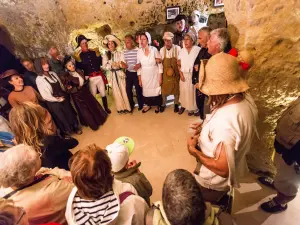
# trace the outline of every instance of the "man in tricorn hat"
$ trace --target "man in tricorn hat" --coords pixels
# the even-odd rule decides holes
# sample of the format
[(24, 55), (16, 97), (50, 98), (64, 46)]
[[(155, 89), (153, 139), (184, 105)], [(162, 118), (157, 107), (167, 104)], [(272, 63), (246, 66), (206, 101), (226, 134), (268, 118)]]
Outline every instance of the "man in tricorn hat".
[(76, 37), (77, 45), (78, 43), (77, 48), (80, 47), (81, 51), (75, 54), (74, 57), (76, 61), (76, 67), (84, 71), (84, 75), (89, 77), (90, 82), (89, 85), (92, 95), (96, 96), (97, 92), (101, 95), (103, 104), (103, 106), (106, 112), (110, 114), (111, 112), (108, 106), (106, 95), (105, 86), (107, 84), (107, 80), (105, 75), (104, 74), (101, 70), (102, 62), (102, 58), (100, 52), (98, 48), (93, 49), (89, 49), (88, 47), (88, 43), (91, 39), (86, 38), (84, 35), (80, 35)]
[(176, 26), (176, 32), (174, 34), (174, 38), (173, 42), (176, 46), (177, 45), (181, 47), (185, 47), (183, 45), (183, 40), (185, 35), (189, 30), (187, 19), (188, 18), (184, 15), (180, 14), (179, 15), (178, 14), (174, 20), (174, 22)]

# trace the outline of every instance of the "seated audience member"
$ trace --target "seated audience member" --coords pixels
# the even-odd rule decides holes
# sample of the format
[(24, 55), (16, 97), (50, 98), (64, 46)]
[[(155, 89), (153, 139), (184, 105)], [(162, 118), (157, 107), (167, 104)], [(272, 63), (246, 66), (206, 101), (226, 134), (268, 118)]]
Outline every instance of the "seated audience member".
[(69, 136), (73, 133), (82, 134), (82, 131), (79, 124), (76, 113), (70, 102), (70, 97), (64, 90), (63, 85), (60, 79), (57, 74), (51, 71), (48, 62), (46, 58), (41, 58), (40, 63), (42, 68), (40, 73), (36, 80), (37, 86), (41, 95), (45, 101), (54, 120), (62, 135)]
[(66, 212), (66, 218), (69, 225), (101, 224), (102, 225), (114, 224), (119, 225), (127, 225), (131, 224), (136, 225), (143, 225), (144, 223), (145, 214), (148, 209), (146, 202), (141, 197), (137, 196), (137, 193), (133, 186), (127, 183), (123, 183), (115, 179), (112, 174), (112, 165), (106, 151), (94, 145), (90, 145), (86, 149), (78, 151), (74, 155), (70, 161), (70, 168), (73, 180), (76, 187), (73, 188), (68, 200)]
[(10, 114), (11, 128), (15, 136), (16, 142), (19, 144), (25, 144), (31, 146), (36, 151), (40, 154), (42, 162), (42, 166), (52, 168), (57, 167), (68, 170), (68, 162), (72, 155), (72, 153), (68, 150), (77, 146), (79, 142), (75, 139), (70, 137), (68, 138), (63, 138), (59, 136), (50, 129), (46, 122), (43, 118), (44, 110), (41, 106), (30, 102), (25, 102), (25, 103), (18, 105), (11, 110)]
[(288, 206), (287, 204), (295, 198), (296, 198), (300, 185), (300, 177), (299, 173), (300, 169), (299, 167), (300, 163), (300, 131), (299, 127), (300, 121), (300, 97), (290, 104), (290, 105), (280, 118), (277, 123), (275, 141), (274, 145), (276, 152), (274, 161), (277, 169), (277, 173), (274, 180), (268, 177), (259, 177), (258, 180), (262, 183), (272, 188), (276, 189), (277, 194), (274, 198), (269, 201), (262, 204), (261, 207), (263, 210), (269, 213), (277, 213), (282, 212), (286, 210)]
[(198, 88), (199, 84), (199, 79), (198, 81), (199, 75), (199, 70), (201, 62), (201, 60), (208, 60), (211, 56), (208, 52), (207, 43), (209, 39), (211, 30), (211, 28), (207, 27), (203, 27), (199, 30), (198, 35), (198, 46), (202, 48), (201, 49), (194, 63), (193, 73), (192, 78), (192, 82), (195, 86), (196, 90), (196, 103), (198, 108), (198, 112), (193, 115), (195, 116), (199, 116), (203, 121), (204, 117), (204, 110), (205, 98), (208, 98), (204, 94), (200, 92)]
[[(19, 104), (27, 101), (39, 104), (39, 100), (43, 102), (43, 100), (37, 91), (36, 91), (30, 86), (24, 86), (24, 81), (22, 76), (15, 70), (7, 70), (7, 71), (3, 73), (1, 78), (7, 80), (9, 84), (13, 86), (13, 91), (9, 94), (8, 99), (9, 102), (12, 107), (14, 107)], [(56, 125), (55, 125), (49, 112), (45, 109), (44, 110), (44, 114), (43, 118), (49, 126), (49, 129), (53, 130), (53, 132), (56, 132)]]
[(56, 74), (60, 76), (60, 73), (63, 72), (64, 72), (64, 66), (63, 61), (64, 57), (60, 55), (60, 54), (57, 48), (53, 46), (53, 47), (50, 48), (48, 54), (49, 52), (50, 58), (49, 63), (51, 70), (52, 71), (56, 73)]
[(201, 188), (191, 173), (183, 169), (178, 169), (169, 173), (163, 185), (162, 202), (156, 202), (148, 212), (146, 218), (146, 225), (218, 225), (216, 224), (225, 225), (230, 225), (234, 224), (232, 219), (229, 214), (224, 213), (220, 208), (213, 206), (209, 203), (205, 203), (201, 193)]
[(257, 111), (255, 103), (249, 99), (245, 93), (249, 88), (247, 83), (240, 74), (240, 68), (237, 58), (225, 53), (220, 53), (211, 57), (208, 61), (205, 67), (201, 64), (199, 83), (199, 88), (201, 92), (209, 96), (209, 103), (212, 110), (211, 114), (202, 124), (197, 127), (200, 134), (188, 139), (188, 152), (197, 159), (198, 163), (195, 171), (196, 179), (201, 186), (204, 199), (216, 204), (227, 194), (231, 187), (239, 187), (239, 176), (242, 176), (247, 170), (247, 166), (245, 158), (246, 154), (250, 151), (252, 139), (256, 131)]
[(22, 144), (10, 148), (0, 155), (0, 183), (3, 188), (0, 191), (0, 197), (7, 199), (13, 200), (16, 206), (23, 207), (29, 220), (29, 224), (36, 225), (51, 222), (55, 222), (65, 224), (66, 221), (64, 215), (65, 210), (68, 197), (73, 187), (70, 176), (70, 172), (56, 168), (55, 169), (41, 168), (41, 161), (37, 152), (32, 147)]
[(23, 59), (21, 61), (23, 65), (26, 69), (26, 71), (24, 73), (24, 82), (25, 86), (30, 86), (36, 90), (37, 92), (38, 90), (36, 83), (36, 79), (38, 75), (34, 66), (33, 62), (29, 59)]
[(3, 225), (29, 225), (27, 216), (25, 210), (21, 207), (15, 206), (12, 200), (10, 200), (0, 199), (0, 224)]
[(114, 143), (107, 146), (106, 149), (110, 158), (112, 165), (112, 170), (115, 178), (125, 183), (128, 183), (134, 186), (137, 191), (138, 195), (145, 199), (149, 206), (150, 204), (150, 197), (152, 194), (152, 187), (150, 183), (143, 173), (140, 172), (139, 167), (141, 166), (141, 162), (137, 163), (135, 160), (129, 163), (129, 156), (133, 151), (135, 143), (131, 138), (125, 137), (119, 137)]

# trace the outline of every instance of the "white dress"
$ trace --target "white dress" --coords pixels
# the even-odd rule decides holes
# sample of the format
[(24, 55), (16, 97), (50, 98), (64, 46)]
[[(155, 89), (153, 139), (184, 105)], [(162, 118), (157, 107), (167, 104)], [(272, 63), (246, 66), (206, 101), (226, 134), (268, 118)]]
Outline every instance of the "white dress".
[[(126, 89), (126, 75), (122, 69), (121, 68), (121, 62), (126, 62), (122, 53), (118, 51), (116, 51), (112, 53), (112, 57), (109, 61), (106, 53), (103, 57), (103, 62), (102, 66), (105, 70), (109, 71), (109, 83), (111, 83), (114, 100), (116, 105), (117, 111), (131, 110), (130, 104), (127, 96)], [(112, 63), (117, 61), (118, 65), (119, 66), (112, 68)]]
[(185, 80), (184, 82), (180, 80), (180, 97), (179, 101), (180, 101), (182, 107), (183, 107), (189, 111), (193, 111), (197, 110), (196, 99), (195, 93), (196, 89), (192, 83), (192, 75), (194, 63), (197, 56), (201, 48), (197, 46), (193, 46), (189, 54), (186, 48), (181, 49), (179, 56), (179, 60), (181, 61), (181, 72), (183, 73)]
[[(148, 106), (147, 102), (147, 98), (156, 97), (161, 95), (161, 87), (159, 83), (160, 77), (160, 73), (164, 72), (163, 71), (162, 64), (157, 65), (155, 57), (156, 58), (161, 58), (160, 54), (156, 48), (152, 46), (149, 46), (149, 52), (148, 56), (145, 55), (144, 50), (145, 49), (139, 49), (137, 55), (137, 62), (141, 64), (141, 67), (139, 71), (138, 70), (138, 75), (141, 75), (143, 94), (145, 98), (145, 102)], [(154, 102), (160, 102), (155, 100), (154, 100)]]

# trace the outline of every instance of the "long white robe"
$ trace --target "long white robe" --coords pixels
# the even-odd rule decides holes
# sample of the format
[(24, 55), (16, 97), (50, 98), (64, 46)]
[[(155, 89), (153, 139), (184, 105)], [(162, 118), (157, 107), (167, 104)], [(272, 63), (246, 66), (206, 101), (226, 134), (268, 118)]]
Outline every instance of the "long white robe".
[[(112, 53), (112, 57), (109, 61), (106, 53), (103, 57), (103, 62), (102, 67), (110, 73), (109, 76), (109, 82), (112, 86), (112, 90), (114, 99), (116, 105), (117, 111), (121, 111), (126, 110), (130, 111), (131, 109), (129, 101), (127, 96), (126, 89), (126, 75), (123, 70), (118, 70), (114, 72), (113, 73), (112, 69), (120, 69), (121, 67), (121, 62), (126, 62), (122, 53), (118, 51), (116, 51)], [(113, 62), (117, 62), (118, 64), (117, 68), (112, 68), (112, 64)]]
[(156, 48), (152, 46), (148, 46), (150, 51), (148, 55), (149, 56), (146, 56), (143, 49), (139, 49), (137, 55), (137, 59), (138, 63), (141, 63), (141, 68), (138, 72), (138, 75), (141, 75), (143, 94), (144, 97), (153, 97), (161, 95), (161, 87), (159, 83), (160, 77), (160, 73), (164, 72), (163, 71), (162, 64), (157, 65), (155, 58), (161, 58), (160, 54)]
[(182, 48), (179, 55), (179, 59), (181, 62), (181, 72), (183, 73), (185, 80), (184, 82), (180, 80), (180, 97), (179, 101), (180, 101), (182, 107), (183, 107), (189, 111), (193, 111), (197, 110), (195, 91), (195, 87), (192, 83), (192, 78), (193, 66), (196, 58), (201, 48), (197, 46), (193, 46), (189, 54), (186, 48)]

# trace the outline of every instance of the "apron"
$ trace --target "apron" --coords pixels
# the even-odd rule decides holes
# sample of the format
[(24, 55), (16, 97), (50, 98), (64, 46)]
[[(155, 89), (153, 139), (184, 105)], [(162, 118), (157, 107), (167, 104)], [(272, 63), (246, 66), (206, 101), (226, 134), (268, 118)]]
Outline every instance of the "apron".
[(57, 82), (53, 83), (51, 83), (45, 76), (45, 80), (49, 83), (51, 87), (53, 92), (53, 96), (56, 97), (65, 97), (65, 94), (62, 89), (59, 82), (55, 77), (50, 74), (49, 74), (51, 78), (55, 81)]
[(141, 75), (143, 94), (144, 97), (153, 97), (161, 95), (161, 88), (159, 84), (159, 71), (158, 66), (156, 63), (154, 53), (152, 49), (151, 54), (150, 52), (148, 56), (143, 55), (141, 59), (142, 70)]
[(177, 58), (178, 58), (177, 54), (177, 50), (175, 46), (174, 45), (171, 58), (167, 58), (166, 55), (166, 48), (164, 48), (164, 52), (163, 67), (164, 69), (163, 74), (162, 93), (164, 96), (173, 95), (179, 95), (179, 87), (180, 75), (177, 64)]

